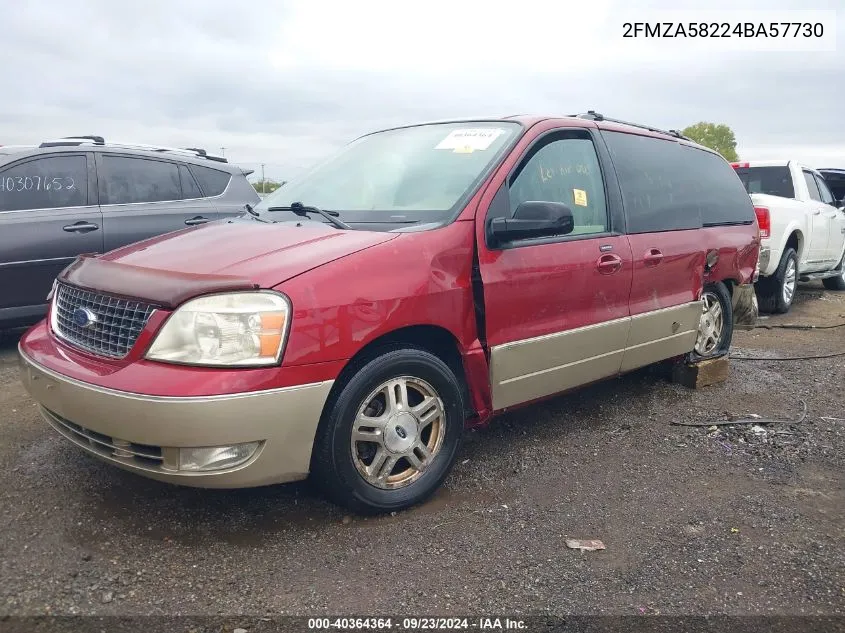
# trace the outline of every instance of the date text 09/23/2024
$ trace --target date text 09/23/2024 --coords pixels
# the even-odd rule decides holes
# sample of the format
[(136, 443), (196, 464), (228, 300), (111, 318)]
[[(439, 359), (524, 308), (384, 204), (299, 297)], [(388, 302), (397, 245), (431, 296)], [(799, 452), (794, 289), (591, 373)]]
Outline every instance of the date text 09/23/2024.
[(397, 630), (414, 631), (437, 630), (522, 630), (527, 628), (525, 621), (520, 619), (493, 617), (478, 617), (474, 618), (460, 617), (449, 618), (443, 617), (364, 618), (360, 617), (346, 618), (308, 618), (308, 630)]

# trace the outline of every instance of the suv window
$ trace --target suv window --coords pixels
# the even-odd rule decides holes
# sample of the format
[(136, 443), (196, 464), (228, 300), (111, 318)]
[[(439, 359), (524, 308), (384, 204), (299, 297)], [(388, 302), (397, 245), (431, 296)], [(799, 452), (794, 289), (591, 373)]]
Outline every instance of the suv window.
[(673, 141), (627, 133), (601, 131), (606, 140), (619, 181), (626, 213), (628, 233), (638, 233), (701, 228), (702, 224), (700, 209), (698, 174), (692, 171), (679, 143)]
[(822, 200), (820, 192), (815, 180), (814, 176), (811, 172), (803, 171), (804, 178), (806, 182), (808, 189), (810, 198), (817, 201), (821, 201)]
[(83, 206), (87, 204), (88, 196), (87, 159), (83, 154), (72, 156), (50, 156), (16, 164), (0, 172), (0, 210), (5, 211)]
[(532, 155), (522, 166), (510, 185), (510, 214), (514, 214), (519, 204), (526, 201), (563, 202), (573, 211), (574, 228), (571, 234), (585, 234), (602, 233), (609, 230), (607, 209), (603, 180), (597, 155), (591, 139), (580, 137), (556, 138), (532, 150)]
[(749, 194), (759, 193), (787, 198), (795, 198), (792, 176), (787, 166), (761, 166), (759, 167), (737, 168), (736, 172)]
[(183, 196), (184, 199), (195, 199), (203, 197), (201, 192), (194, 178), (188, 169), (186, 165), (179, 164), (179, 171)]
[(139, 158), (102, 154), (100, 163), (99, 176), (101, 193), (100, 200), (101, 204), (123, 204), (180, 200), (182, 197), (178, 167), (176, 163)]
[(211, 197), (219, 195), (223, 193), (227, 187), (231, 177), (229, 173), (213, 169), (192, 164), (190, 168), (196, 177), (199, 184), (203, 192), (206, 197)]
[(752, 201), (741, 181), (729, 163), (721, 156), (705, 150), (679, 144), (684, 164), (695, 180), (695, 186), (687, 192), (691, 203), (697, 204), (703, 227), (744, 223), (755, 223), (756, 217)]
[(825, 181), (817, 176), (815, 176), (815, 179), (820, 192), (822, 202), (832, 205), (836, 202), (835, 201), (833, 195), (827, 185)]
[(619, 181), (628, 222), (628, 233), (638, 233), (693, 229), (701, 227), (754, 222), (753, 203), (728, 162), (714, 153), (671, 140), (626, 133), (603, 131)]

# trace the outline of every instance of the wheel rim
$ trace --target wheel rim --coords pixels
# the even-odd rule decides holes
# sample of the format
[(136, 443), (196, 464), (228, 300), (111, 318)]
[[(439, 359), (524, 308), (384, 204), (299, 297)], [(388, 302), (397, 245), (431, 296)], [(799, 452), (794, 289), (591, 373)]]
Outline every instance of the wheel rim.
[(796, 284), (796, 266), (794, 260), (790, 258), (787, 262), (787, 265), (784, 273), (784, 277), (782, 293), (784, 302), (786, 305), (790, 305), (794, 296)]
[(445, 418), (443, 402), (430, 384), (418, 378), (403, 376), (385, 381), (367, 396), (357, 411), (352, 430), (351, 447), (353, 461), (358, 472), (369, 484), (382, 489), (395, 489), (408, 486), (422, 476), (441, 449), (445, 433)]
[(717, 348), (721, 340), (724, 327), (724, 314), (718, 296), (710, 292), (705, 292), (702, 296), (703, 306), (695, 348), (695, 350), (698, 354), (703, 356), (711, 353)]

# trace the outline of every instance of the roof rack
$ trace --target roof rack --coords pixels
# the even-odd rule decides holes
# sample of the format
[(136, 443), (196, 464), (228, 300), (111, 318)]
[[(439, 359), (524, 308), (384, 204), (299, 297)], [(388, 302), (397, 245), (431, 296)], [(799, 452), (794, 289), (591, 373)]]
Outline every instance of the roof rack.
[(52, 147), (89, 145), (106, 146), (123, 149), (133, 149), (164, 153), (174, 153), (188, 156), (204, 158), (215, 162), (228, 163), (227, 159), (221, 156), (209, 155), (206, 150), (199, 148), (175, 148), (163, 146), (132, 143), (112, 142), (107, 143), (102, 136), (88, 135), (63, 137), (59, 139), (42, 142), (39, 147), (43, 148)]
[(607, 117), (593, 110), (590, 110), (586, 113), (570, 115), (571, 117), (598, 121), (605, 121), (630, 126), (648, 130), (653, 132), (665, 134), (673, 137), (693, 142), (693, 141), (676, 130), (664, 130), (650, 126)]

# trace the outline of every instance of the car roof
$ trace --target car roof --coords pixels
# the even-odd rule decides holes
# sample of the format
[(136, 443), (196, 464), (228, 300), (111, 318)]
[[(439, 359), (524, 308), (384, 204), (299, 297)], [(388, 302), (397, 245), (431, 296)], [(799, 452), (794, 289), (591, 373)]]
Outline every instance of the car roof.
[(527, 129), (539, 123), (548, 122), (558, 122), (562, 126), (571, 125), (577, 120), (578, 126), (604, 129), (610, 131), (619, 131), (676, 141), (682, 141), (686, 144), (714, 153), (716, 152), (685, 137), (675, 130), (663, 130), (649, 126), (605, 117), (594, 111), (589, 111), (585, 114), (569, 115), (533, 115), (521, 114), (505, 116), (487, 116), (463, 118), (434, 120), (405, 125), (395, 126), (372, 132), (363, 136), (391, 130), (428, 125), (463, 123), (470, 124), (505, 122), (516, 123)]
[(103, 144), (87, 144), (85, 145), (63, 145), (48, 147), (28, 146), (16, 146), (25, 148), (4, 156), (0, 145), (0, 165), (21, 159), (37, 156), (65, 153), (93, 152), (116, 153), (147, 158), (155, 158), (169, 160), (175, 162), (187, 163), (210, 168), (236, 175), (247, 175), (252, 172), (232, 163), (210, 160), (201, 156), (194, 156), (187, 153), (177, 153), (147, 149), (134, 148), (127, 146)]

